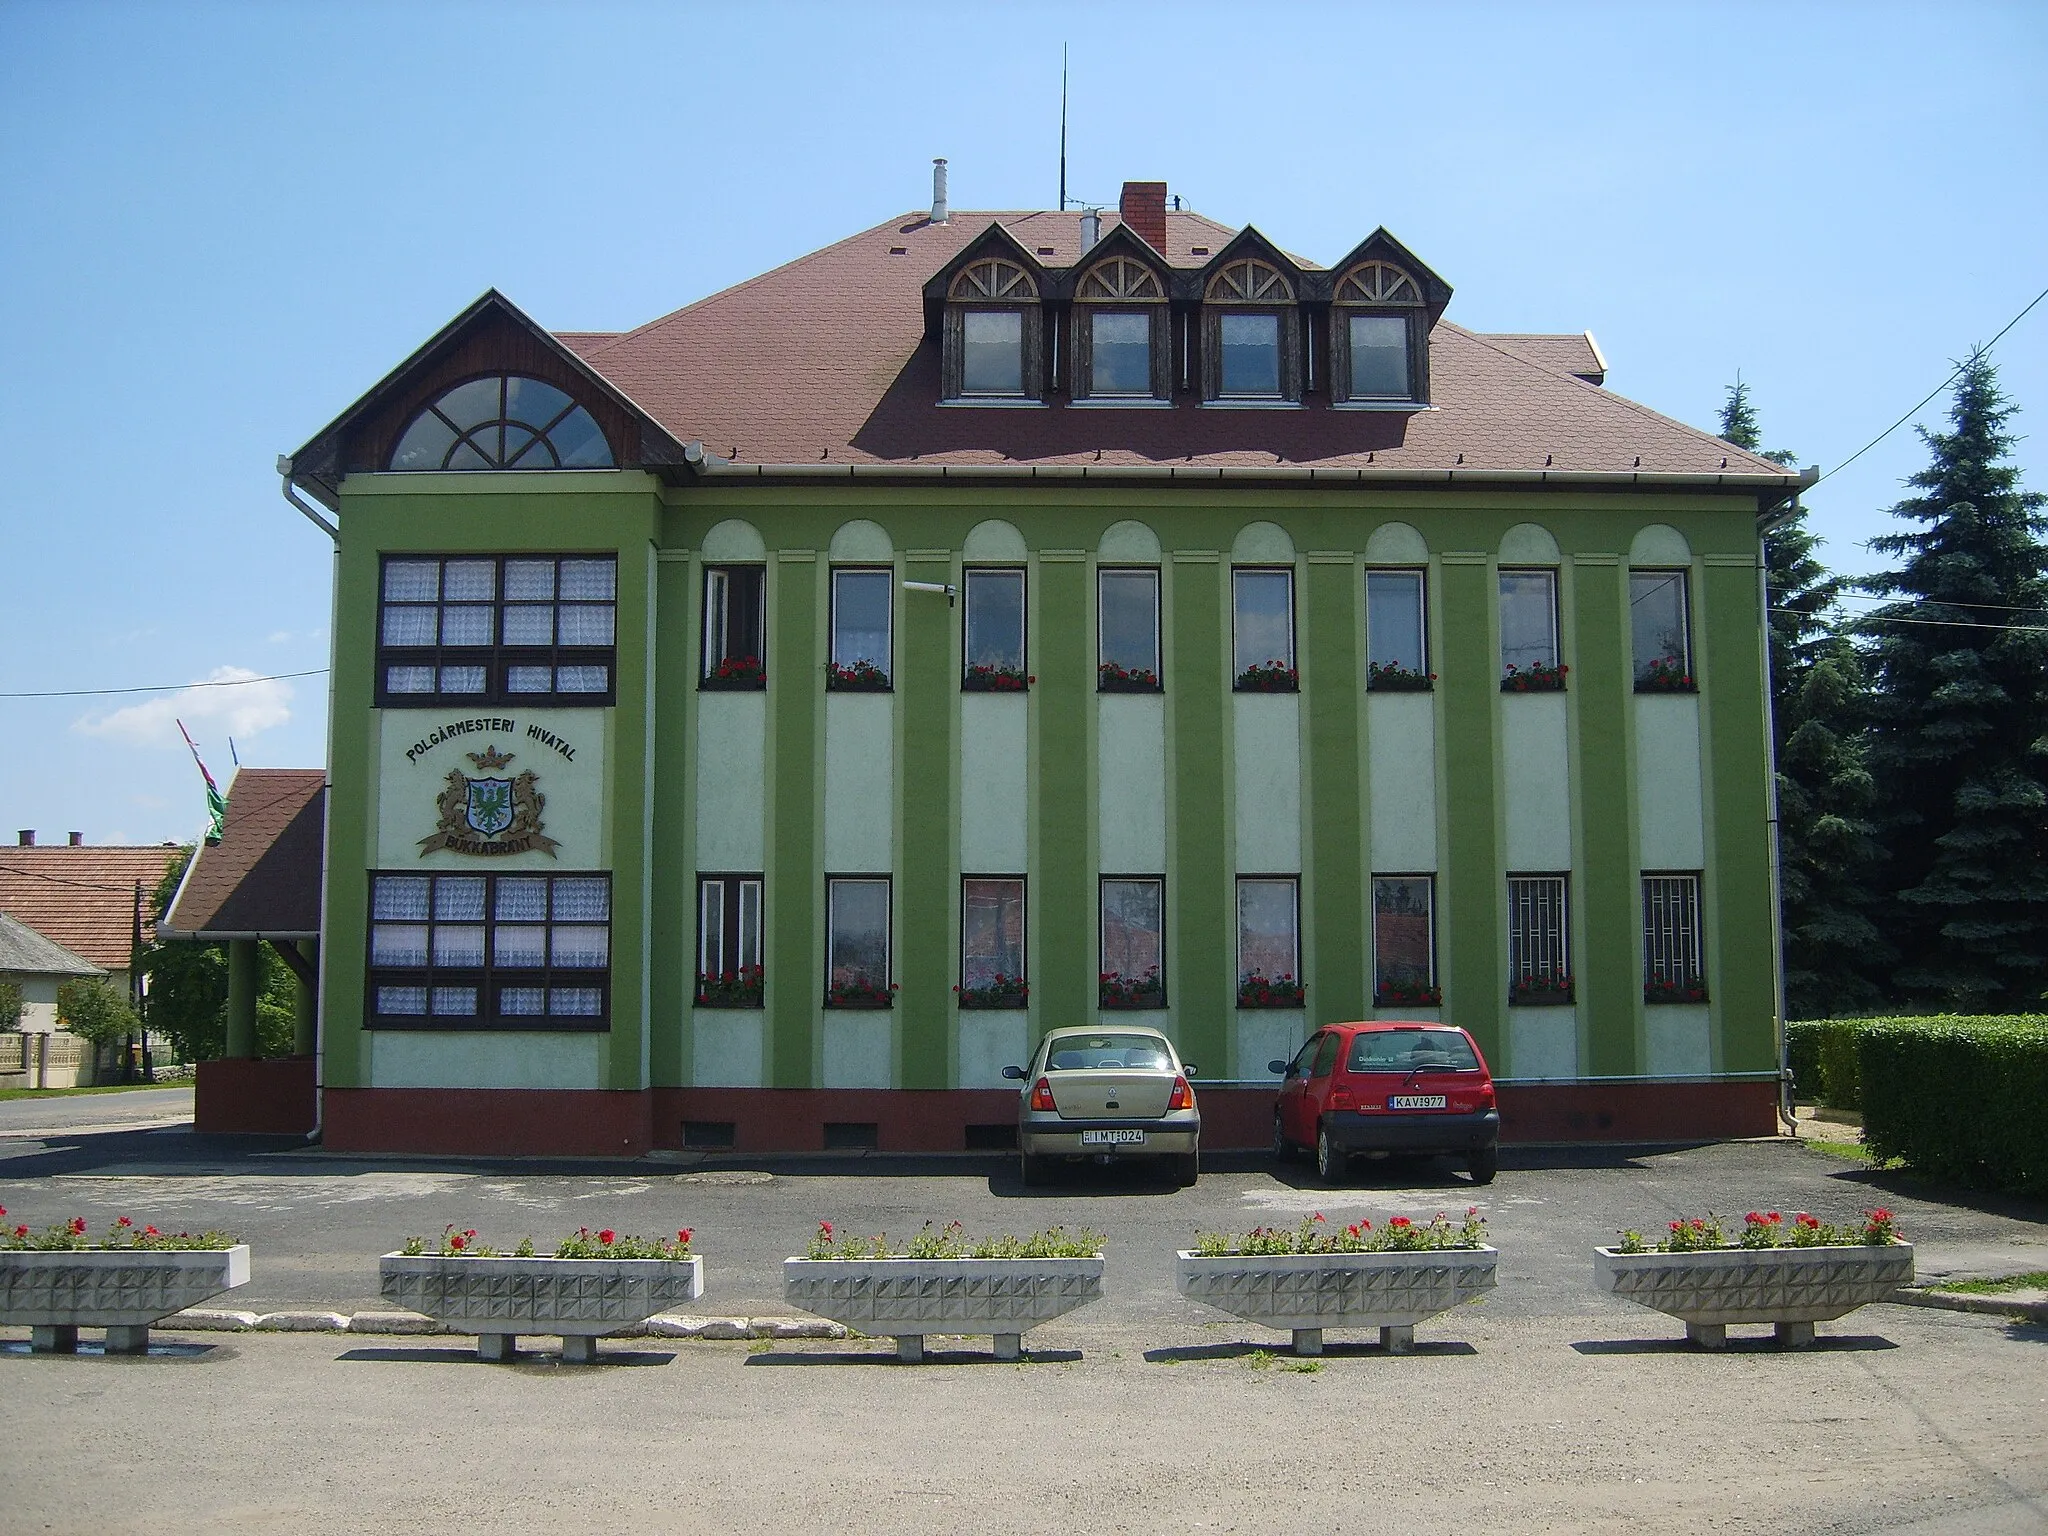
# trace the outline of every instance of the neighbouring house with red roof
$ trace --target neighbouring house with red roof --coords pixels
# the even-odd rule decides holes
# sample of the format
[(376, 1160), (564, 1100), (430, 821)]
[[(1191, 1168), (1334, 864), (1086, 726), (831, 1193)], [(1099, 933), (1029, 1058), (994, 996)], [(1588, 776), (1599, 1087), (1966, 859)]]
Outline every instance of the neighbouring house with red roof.
[(1469, 1027), (1493, 1064), (1506, 1140), (1753, 1134), (1773, 1129), (1779, 1058), (1759, 530), (1809, 480), (1615, 394), (1591, 335), (1483, 334), (1453, 321), (1450, 283), (1383, 228), (1319, 263), (1180, 207), (1161, 182), (1127, 182), (1118, 210), (955, 212), (935, 201), (624, 333), (549, 332), (493, 290), (458, 316), (284, 463), (287, 494), (338, 540), (332, 754), (320, 964), (322, 1128), (332, 1148), (599, 1154), (656, 1148), (957, 1150), (1012, 1145), (1016, 1096), (1002, 1078), (1051, 1026), (1130, 1017), (1165, 1029), (1192, 1062), (1210, 1146), (1264, 1144), (1282, 1059), (1322, 1020), (1441, 1017)]

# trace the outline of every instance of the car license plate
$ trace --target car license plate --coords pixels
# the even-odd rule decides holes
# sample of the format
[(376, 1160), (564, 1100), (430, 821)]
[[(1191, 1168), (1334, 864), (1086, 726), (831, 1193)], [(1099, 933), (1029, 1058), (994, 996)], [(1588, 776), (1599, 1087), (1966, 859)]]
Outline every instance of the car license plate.
[(1389, 1097), (1387, 1106), (1391, 1110), (1440, 1109), (1446, 1108), (1446, 1096), (1442, 1094), (1397, 1094)]
[(1080, 1143), (1085, 1146), (1108, 1145), (1144, 1145), (1147, 1134), (1141, 1129), (1104, 1129), (1081, 1132)]

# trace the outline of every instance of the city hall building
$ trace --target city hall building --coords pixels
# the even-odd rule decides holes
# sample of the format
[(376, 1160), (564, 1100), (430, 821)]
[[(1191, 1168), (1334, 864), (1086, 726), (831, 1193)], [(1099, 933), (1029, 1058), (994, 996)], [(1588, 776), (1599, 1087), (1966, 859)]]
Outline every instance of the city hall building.
[(488, 292), (290, 459), (286, 489), (339, 531), (320, 979), (320, 1123), (331, 1149), (625, 1155), (657, 1148), (955, 1150), (1011, 1145), (1015, 1092), (999, 1075), (1051, 1027), (1108, 1018), (1161, 1026), (1195, 1067), (1210, 1147), (1266, 1142), (1276, 1082), (1267, 1069), (1324, 1020), (1440, 1017), (1471, 1029), (1500, 1080), (1504, 1136), (1525, 1141), (1770, 1133), (1779, 1057), (1759, 529), (1801, 478), (1612, 393), (1590, 335), (1480, 335), (1449, 319), (1450, 285), (1382, 229), (1322, 266), (1175, 206), (1161, 183), (1128, 183), (1118, 212), (949, 212), (942, 199), (625, 333), (552, 333)]

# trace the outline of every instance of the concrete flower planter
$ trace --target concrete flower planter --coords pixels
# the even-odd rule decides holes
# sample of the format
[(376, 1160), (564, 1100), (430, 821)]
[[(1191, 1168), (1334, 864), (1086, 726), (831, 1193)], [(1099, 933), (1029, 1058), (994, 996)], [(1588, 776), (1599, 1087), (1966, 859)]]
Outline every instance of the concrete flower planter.
[(922, 1361), (925, 1334), (992, 1334), (997, 1359), (1018, 1359), (1023, 1332), (1101, 1298), (1104, 1260), (1098, 1256), (1065, 1258), (823, 1259), (788, 1258), (784, 1264), (785, 1300), (794, 1306), (868, 1333), (895, 1337), (900, 1360)]
[(1202, 1256), (1185, 1249), (1178, 1254), (1176, 1281), (1180, 1295), (1268, 1328), (1291, 1331), (1295, 1355), (1321, 1355), (1326, 1327), (1379, 1328), (1382, 1346), (1390, 1353), (1405, 1353), (1413, 1349), (1415, 1325), (1477, 1297), (1496, 1286), (1497, 1251), (1489, 1245), (1471, 1249), (1337, 1253)]
[(0, 1324), (29, 1325), (33, 1352), (69, 1352), (77, 1348), (79, 1326), (105, 1328), (107, 1353), (146, 1353), (151, 1325), (222, 1292), (249, 1282), (252, 1250), (244, 1243), (224, 1249), (0, 1250)]
[(1813, 1343), (1815, 1322), (1836, 1319), (1868, 1303), (1884, 1300), (1914, 1278), (1914, 1250), (1907, 1244), (1628, 1254), (1611, 1248), (1596, 1248), (1596, 1270), (1600, 1288), (1616, 1296), (1685, 1321), (1688, 1341), (1705, 1348), (1723, 1348), (1729, 1324), (1771, 1323), (1779, 1344), (1798, 1349)]
[(697, 1300), (703, 1293), (702, 1256), (679, 1259), (630, 1259), (527, 1257), (462, 1257), (389, 1253), (380, 1258), (380, 1293), (386, 1300), (436, 1319), (455, 1331), (476, 1333), (479, 1360), (502, 1361), (516, 1357), (519, 1334), (561, 1336), (564, 1362), (594, 1363), (598, 1338), (641, 1323), (670, 1307)]

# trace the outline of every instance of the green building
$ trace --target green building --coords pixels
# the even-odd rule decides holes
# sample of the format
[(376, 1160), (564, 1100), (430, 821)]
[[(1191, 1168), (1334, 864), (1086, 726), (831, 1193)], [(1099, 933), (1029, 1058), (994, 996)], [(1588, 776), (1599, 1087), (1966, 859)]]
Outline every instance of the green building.
[(319, 1068), (326, 1142), (332, 1148), (602, 1154), (665, 1148), (953, 1150), (1009, 1144), (1015, 1094), (999, 1077), (1047, 1028), (1125, 1009), (1168, 1030), (1196, 1066), (1210, 1146), (1265, 1143), (1278, 1058), (1325, 1019), (1440, 1016), (1472, 1029), (1498, 1077), (1508, 1140), (1769, 1133), (1779, 1058), (1759, 528), (1801, 478), (1609, 392), (1590, 335), (1478, 335), (1445, 318), (1451, 288), (1383, 230), (1325, 268), (1170, 204), (1163, 183), (1128, 183), (1119, 212), (953, 212), (936, 202), (623, 334), (550, 333), (490, 292), (294, 455), (285, 478), (339, 530)]

